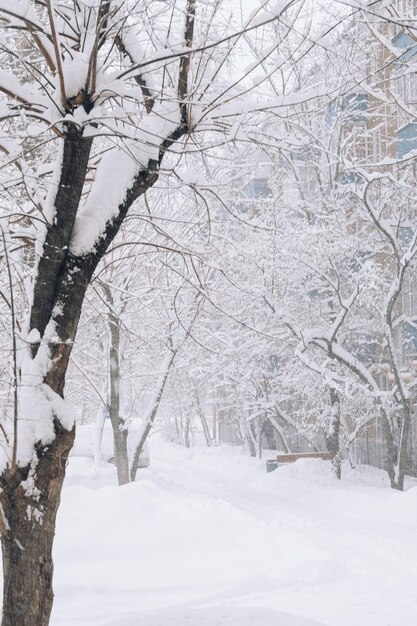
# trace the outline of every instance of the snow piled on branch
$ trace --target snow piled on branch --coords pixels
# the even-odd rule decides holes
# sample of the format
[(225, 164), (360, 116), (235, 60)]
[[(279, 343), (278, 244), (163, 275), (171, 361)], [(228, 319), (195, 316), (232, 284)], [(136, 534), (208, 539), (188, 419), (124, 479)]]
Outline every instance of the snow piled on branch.
[[(64, 80), (66, 95), (67, 99), (76, 96), (85, 85), (89, 64), (89, 59), (86, 53), (81, 52), (71, 51), (71, 56), (64, 59), (62, 63), (62, 67), (64, 75)], [(56, 86), (60, 91), (59, 81), (56, 77)]]
[(98, 166), (94, 183), (85, 204), (77, 216), (74, 226), (70, 244), (70, 252), (77, 256), (81, 256), (94, 250), (94, 246), (103, 235), (107, 226), (118, 214), (120, 205), (125, 201), (127, 193), (140, 171), (148, 169), (150, 160), (159, 161), (159, 152), (162, 141), (171, 135), (180, 122), (177, 108), (173, 111), (168, 111), (160, 107), (146, 117), (144, 127), (138, 130), (133, 140), (125, 140), (121, 147), (115, 147), (104, 155)]
[(95, 182), (86, 202), (75, 222), (70, 245), (71, 252), (75, 255), (84, 255), (93, 249), (95, 243), (104, 232), (107, 223), (116, 217), (120, 205), (124, 202), (128, 190), (132, 183), (139, 168), (139, 164), (132, 154), (115, 147), (103, 157), (97, 170)]

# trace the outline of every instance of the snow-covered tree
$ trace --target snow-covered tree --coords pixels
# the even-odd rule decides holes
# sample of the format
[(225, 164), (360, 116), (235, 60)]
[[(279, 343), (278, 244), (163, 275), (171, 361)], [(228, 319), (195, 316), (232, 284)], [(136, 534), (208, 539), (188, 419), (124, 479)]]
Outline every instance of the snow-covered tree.
[[(227, 136), (236, 118), (243, 114), (248, 91), (252, 90), (248, 75), (274, 52), (279, 42), (260, 53), (251, 69), (235, 74), (228, 67), (243, 49), (251, 55), (244, 38), (264, 24), (273, 24), (286, 15), (291, 22), (291, 11), (298, 1), (281, 2), (271, 13), (259, 8), (247, 23), (235, 30), (218, 3), (200, 3), (195, 0), (175, 3), (155, 2), (138, 3), (131, 0), (48, 1), (0, 1), (2, 33), (0, 88), (3, 137), (1, 148), (5, 156), (3, 181), (16, 183), (6, 196), (2, 215), (12, 219), (19, 204), (21, 236), (33, 243), (36, 258), (27, 295), (28, 311), (19, 333), (19, 397), (12, 419), (4, 421), (2, 434), (1, 503), (4, 583), (3, 626), (47, 625), (52, 605), (52, 546), (56, 517), (68, 455), (74, 440), (74, 412), (64, 399), (65, 378), (86, 291), (96, 269), (119, 230), (132, 204), (156, 184), (159, 178), (183, 159), (187, 151), (199, 151), (236, 136)], [(21, 42), (30, 42), (30, 53), (24, 54)], [(255, 101), (249, 108), (260, 108)]]

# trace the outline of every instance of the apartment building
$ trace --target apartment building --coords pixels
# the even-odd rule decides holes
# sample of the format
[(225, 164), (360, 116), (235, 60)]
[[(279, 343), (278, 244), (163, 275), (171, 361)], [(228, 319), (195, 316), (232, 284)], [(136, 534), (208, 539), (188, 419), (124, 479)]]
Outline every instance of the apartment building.
[[(353, 57), (349, 59), (350, 74), (344, 93), (330, 104), (327, 116), (328, 128), (333, 127), (334, 137), (333, 148), (339, 156), (339, 193), (347, 195), (352, 186), (360, 187), (365, 178), (378, 174), (384, 174), (397, 184), (398, 194), (392, 197), (390, 202), (381, 202), (381, 215), (406, 249), (417, 229), (417, 204), (412, 191), (417, 179), (417, 40), (415, 26), (417, 22), (417, 4), (408, 0), (385, 2), (372, 3), (372, 14), (348, 27), (341, 37), (347, 39), (354, 33), (357, 44)], [(417, 379), (417, 277), (415, 272), (409, 272), (404, 281), (404, 285), (395, 311), (400, 321), (395, 334), (396, 351), (402, 379), (412, 385)], [(354, 443), (353, 454), (356, 460), (384, 467), (387, 450), (382, 426), (377, 419), (359, 434)], [(379, 352), (371, 350), (363, 353), (363, 359), (372, 370), (382, 390), (395, 389), (395, 379), (388, 352), (382, 335), (373, 345), (380, 346)], [(417, 457), (415, 453), (417, 438), (417, 417), (415, 409), (416, 391), (411, 385), (410, 406), (413, 416), (409, 438), (408, 472), (417, 474)], [(367, 241), (366, 230), (372, 228), (372, 222), (363, 220), (355, 207), (349, 208), (351, 221), (346, 234)], [(392, 262), (392, 250), (382, 245), (376, 260), (387, 270)], [(366, 259), (366, 243), (361, 251)], [(384, 15), (384, 19), (378, 17), (379, 12)]]

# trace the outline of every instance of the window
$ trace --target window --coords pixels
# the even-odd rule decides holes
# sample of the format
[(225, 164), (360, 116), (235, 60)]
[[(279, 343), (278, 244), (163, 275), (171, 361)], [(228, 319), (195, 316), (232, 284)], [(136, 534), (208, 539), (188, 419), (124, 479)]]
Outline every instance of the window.
[(397, 135), (397, 157), (402, 158), (410, 152), (417, 149), (417, 122), (412, 122), (403, 127), (398, 130)]

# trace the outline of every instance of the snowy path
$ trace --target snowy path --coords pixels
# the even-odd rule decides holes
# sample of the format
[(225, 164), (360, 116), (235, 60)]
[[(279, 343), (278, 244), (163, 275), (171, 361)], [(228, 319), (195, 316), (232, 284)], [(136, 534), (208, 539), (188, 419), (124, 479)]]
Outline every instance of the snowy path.
[[(138, 481), (121, 489), (114, 486), (114, 469), (107, 467), (100, 476), (93, 476), (91, 463), (87, 459), (73, 458), (59, 516), (56, 546), (56, 602), (51, 626), (314, 626), (415, 626), (417, 622), (417, 488), (401, 494), (385, 488), (366, 486), (354, 475), (341, 483), (331, 480), (326, 463), (302, 462), (266, 475), (263, 464), (242, 456), (238, 450), (220, 448), (188, 451), (159, 442), (152, 449), (152, 468), (142, 471)], [(378, 483), (382, 476), (377, 472), (369, 474)]]

